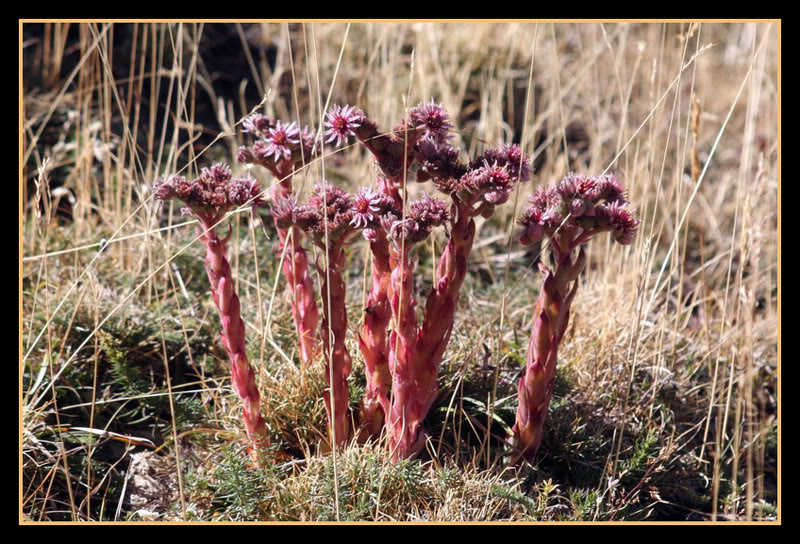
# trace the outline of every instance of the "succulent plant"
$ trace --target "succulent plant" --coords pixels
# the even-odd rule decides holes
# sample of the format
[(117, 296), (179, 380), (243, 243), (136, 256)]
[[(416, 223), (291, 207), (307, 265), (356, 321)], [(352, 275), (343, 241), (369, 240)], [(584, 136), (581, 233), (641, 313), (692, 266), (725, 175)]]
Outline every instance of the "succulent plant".
[(639, 225), (633, 211), (627, 207), (626, 192), (621, 182), (614, 176), (587, 177), (571, 174), (558, 184), (545, 189), (539, 189), (530, 197), (527, 207), (518, 222), (523, 228), (521, 238), (522, 244), (531, 244), (544, 238), (549, 239), (556, 264), (554, 271), (540, 264), (545, 279), (534, 313), (533, 328), (526, 359), (526, 367), (518, 387), (518, 406), (515, 424), (509, 441), (514, 450), (514, 461), (532, 460), (541, 444), (545, 419), (552, 395), (559, 346), (569, 323), (570, 309), (578, 288), (578, 279), (586, 264), (585, 244), (597, 234), (608, 231), (618, 243), (626, 245), (631, 243)]
[(247, 434), (253, 444), (257, 459), (269, 441), (265, 422), (260, 411), (260, 395), (255, 378), (255, 374), (247, 358), (245, 338), (245, 326), (241, 316), (240, 301), (235, 289), (226, 247), (231, 235), (231, 231), (223, 238), (218, 237), (215, 228), (229, 211), (241, 205), (249, 204), (255, 208), (264, 206), (261, 187), (255, 180), (246, 178), (233, 179), (230, 167), (223, 163), (218, 163), (209, 168), (203, 168), (199, 177), (190, 181), (181, 176), (173, 176), (165, 182), (158, 182), (154, 187), (154, 193), (157, 199), (164, 201), (178, 198), (185, 203), (184, 213), (195, 217), (200, 221), (196, 231), (207, 248), (205, 267), (211, 287), (211, 293), (221, 321), (221, 340), (232, 364), (232, 384), (243, 405), (243, 420)]
[[(278, 181), (273, 187), (272, 197), (274, 201), (293, 197), (292, 179), (295, 169), (312, 158), (314, 149), (314, 134), (307, 128), (300, 130), (294, 122), (287, 124), (260, 114), (253, 114), (244, 120), (244, 130), (254, 135), (257, 139), (253, 146), (240, 148), (237, 158), (240, 163), (260, 165), (270, 171)], [(275, 253), (279, 255), (286, 251), (282, 271), (288, 285), (293, 317), (299, 343), (301, 361), (307, 365), (313, 358), (319, 343), (316, 331), (319, 315), (312, 279), (308, 269), (308, 257), (302, 245), (300, 232), (290, 226), (282, 228), (274, 218), (279, 237)]]

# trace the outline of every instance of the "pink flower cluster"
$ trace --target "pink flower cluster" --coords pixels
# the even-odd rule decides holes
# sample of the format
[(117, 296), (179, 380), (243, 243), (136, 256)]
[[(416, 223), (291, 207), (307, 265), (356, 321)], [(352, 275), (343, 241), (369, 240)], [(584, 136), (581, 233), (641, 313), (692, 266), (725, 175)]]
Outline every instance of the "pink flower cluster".
[(259, 140), (251, 147), (244, 146), (240, 148), (237, 158), (238, 162), (260, 164), (277, 175), (276, 171), (280, 162), (298, 163), (311, 160), (314, 143), (314, 133), (307, 127), (301, 131), (294, 122), (287, 124), (279, 120), (275, 120), (260, 114), (253, 114), (244, 121), (244, 130), (258, 136)]
[(405, 219), (395, 214), (387, 214), (382, 221), (382, 225), (390, 240), (398, 250), (404, 244), (409, 247), (426, 239), (436, 227), (448, 224), (452, 217), (449, 207), (444, 201), (429, 196), (423, 192), (420, 199), (410, 202), (408, 206), (408, 213)]
[(625, 190), (620, 181), (613, 176), (587, 177), (570, 173), (560, 184), (538, 190), (530, 197), (527, 208), (518, 223), (525, 228), (521, 238), (524, 244), (532, 243), (546, 236), (551, 238), (556, 237), (560, 240), (567, 237), (569, 233), (580, 232), (581, 236), (571, 242), (574, 247), (588, 240), (591, 236), (604, 231), (610, 231), (615, 240), (624, 245), (630, 244), (639, 226), (639, 221), (635, 219), (633, 211), (628, 208)]
[(198, 215), (221, 215), (233, 208), (246, 204), (250, 204), (254, 207), (262, 207), (266, 205), (261, 187), (256, 180), (249, 178), (240, 178), (232, 179), (232, 172), (229, 166), (223, 163), (216, 163), (210, 168), (202, 168), (200, 177), (190, 181), (182, 176), (172, 176), (165, 182), (156, 182), (153, 189), (156, 198), (163, 201), (177, 198), (183, 201), (187, 206), (184, 210), (187, 214)]

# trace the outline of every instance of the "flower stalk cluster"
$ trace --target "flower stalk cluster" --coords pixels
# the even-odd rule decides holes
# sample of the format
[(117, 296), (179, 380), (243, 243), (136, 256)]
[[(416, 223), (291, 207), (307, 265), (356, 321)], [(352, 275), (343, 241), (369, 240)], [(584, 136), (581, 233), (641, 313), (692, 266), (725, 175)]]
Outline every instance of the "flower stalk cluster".
[[(323, 180), (302, 205), (292, 193), (292, 174), (315, 152), (313, 132), (257, 114), (245, 120), (245, 129), (258, 137), (254, 146), (240, 148), (238, 161), (263, 166), (279, 179), (272, 192), (272, 216), (280, 238), (279, 251), (288, 251), (282, 270), (292, 291), (292, 311), (304, 364), (308, 364), (316, 354), (318, 312), (307, 254), (301, 243), (301, 234), (323, 252), (315, 266), (321, 278), (322, 318), (319, 334), (324, 350), (328, 388), (324, 395), (331, 449), (345, 445), (354, 434), (361, 441), (386, 433), (393, 461), (410, 458), (423, 449), (427, 436), (423, 423), (439, 392), (438, 374), (452, 331), (476, 231), (476, 217), (491, 218), (497, 207), (507, 202), (517, 183), (531, 178), (531, 163), (518, 146), (499, 144), (469, 162), (461, 162), (459, 151), (449, 142), (453, 125), (445, 109), (431, 101), (417, 105), (391, 133), (382, 133), (364, 112), (351, 106), (333, 106), (324, 121), (326, 142), (340, 146), (353, 136), (372, 154), (380, 171), (374, 185), (361, 187), (354, 195)], [(565, 334), (580, 275), (586, 265), (585, 243), (602, 232), (610, 232), (615, 242), (631, 244), (640, 224), (628, 206), (625, 186), (614, 176), (569, 175), (556, 185), (535, 191), (519, 221), (523, 245), (547, 239), (554, 257), (554, 269), (539, 265), (545, 277), (535, 310), (525, 369), (518, 386), (518, 408), (509, 443), (514, 450), (514, 461), (532, 460), (541, 444), (545, 418), (552, 395), (559, 346)], [(181, 199), (187, 206), (182, 211), (199, 219), (198, 233), (206, 248), (206, 270), (222, 325), (221, 340), (231, 361), (233, 387), (243, 404), (244, 427), (257, 453), (269, 444), (254, 373), (246, 354), (244, 323), (226, 252), (231, 233), (220, 239), (214, 228), (232, 208), (244, 205), (265, 206), (259, 184), (251, 178), (233, 179), (230, 167), (220, 162), (203, 170), (195, 181), (177, 175), (154, 186), (155, 197), (161, 200)], [(348, 324), (344, 278), (345, 247), (361, 235), (369, 242), (372, 255), (371, 283), (358, 340), (365, 361), (367, 386), (360, 406), (356, 430), (350, 428), (348, 380), (353, 362), (346, 344)], [(442, 227), (448, 239), (439, 260), (432, 288), (426, 296), (420, 322), (415, 293), (413, 249)], [(417, 182), (430, 182), (445, 198), (437, 198), (424, 193), (412, 201), (406, 186), (411, 177)]]
[[(253, 114), (244, 121), (245, 131), (253, 134), (257, 139), (253, 146), (240, 148), (237, 158), (239, 162), (246, 164), (257, 164), (269, 170), (278, 181), (273, 187), (272, 194), (273, 201), (293, 197), (292, 179), (296, 168), (311, 159), (314, 148), (314, 133), (307, 128), (300, 130), (295, 123), (287, 124), (260, 114)], [(319, 312), (315, 298), (313, 281), (309, 272), (308, 257), (301, 243), (299, 231), (295, 227), (281, 228), (275, 220), (279, 238), (275, 251), (279, 256), (286, 252), (282, 272), (287, 282), (291, 300), (292, 315), (298, 337), (301, 361), (306, 365), (311, 362), (318, 344), (317, 331)]]
[[(429, 176), (440, 191), (450, 196), (451, 204), (446, 224), (449, 232), (448, 240), (439, 262), (436, 281), (427, 298), (422, 326), (417, 331), (413, 351), (413, 377), (402, 384), (405, 377), (395, 372), (394, 391), (410, 387), (415, 401), (404, 404), (393, 402), (390, 445), (397, 448), (396, 457), (405, 458), (417, 453), (424, 443), (425, 434), (419, 427), (438, 394), (438, 371), (451, 334), (460, 290), (466, 276), (468, 260), (472, 250), (476, 228), (475, 219), (478, 215), (488, 218), (494, 213), (496, 207), (507, 201), (516, 182), (529, 178), (529, 164), (524, 160), (515, 172), (514, 157), (520, 157), (518, 147), (498, 146), (466, 167), (451, 159), (454, 150), (447, 144), (443, 144), (427, 155), (422, 171)], [(427, 168), (429, 164), (437, 165), (437, 169)], [(488, 156), (497, 158), (490, 164)]]
[(348, 321), (345, 300), (346, 289), (342, 274), (345, 263), (344, 247), (354, 239), (358, 232), (376, 221), (382, 205), (388, 203), (388, 199), (382, 199), (373, 190), (363, 189), (354, 196), (331, 184), (318, 184), (305, 205), (298, 205), (289, 197), (280, 198), (274, 205), (273, 215), (279, 228), (299, 228), (324, 253), (325, 261), (318, 271), (323, 279), (321, 292), (323, 304), (323, 319), (321, 327), (329, 389), (325, 394), (325, 403), (328, 416), (330, 443), (340, 447), (348, 441), (350, 432), (348, 422), (349, 391), (347, 381), (352, 369), (352, 360), (345, 343)]
[(524, 228), (520, 239), (525, 244), (531, 244), (544, 238), (549, 240), (556, 265), (554, 271), (540, 264), (545, 279), (534, 313), (533, 328), (526, 359), (526, 368), (518, 387), (518, 407), (509, 443), (515, 450), (514, 461), (532, 460), (541, 444), (545, 419), (552, 395), (559, 345), (568, 326), (571, 305), (578, 288), (578, 278), (586, 264), (585, 244), (597, 234), (608, 231), (617, 242), (623, 245), (631, 244), (640, 223), (628, 207), (625, 189), (619, 180), (612, 176), (587, 177), (579, 175), (569, 175), (560, 183), (545, 189), (539, 189), (530, 198), (527, 207), (518, 223)]
[(257, 459), (269, 442), (266, 425), (260, 411), (260, 394), (256, 383), (255, 374), (247, 358), (245, 338), (245, 326), (241, 317), (240, 302), (235, 289), (226, 247), (231, 235), (231, 228), (225, 237), (219, 238), (215, 230), (216, 226), (232, 208), (248, 204), (257, 207), (265, 206), (261, 188), (256, 180), (244, 178), (232, 179), (232, 170), (224, 163), (218, 163), (209, 168), (204, 168), (198, 178), (190, 181), (181, 176), (173, 176), (166, 181), (157, 183), (154, 187), (155, 198), (163, 201), (178, 199), (186, 204), (183, 212), (198, 219), (197, 233), (207, 248), (205, 266), (211, 288), (211, 293), (221, 321), (221, 340), (232, 365), (232, 384), (243, 405), (243, 421), (247, 434), (253, 445)]
[[(367, 368), (367, 388), (361, 415), (367, 434), (376, 434), (383, 421), (388, 429), (389, 443), (395, 459), (409, 458), (421, 449), (425, 438), (422, 423), (438, 393), (438, 370), (452, 330), (459, 291), (463, 283), (475, 235), (475, 216), (491, 217), (497, 206), (507, 201), (516, 183), (530, 178), (530, 164), (517, 146), (501, 145), (488, 150), (469, 164), (460, 162), (458, 152), (449, 142), (453, 126), (446, 111), (432, 101), (410, 109), (407, 119), (386, 135), (361, 111), (349, 106), (332, 108), (325, 123), (328, 139), (340, 144), (349, 136), (354, 136), (372, 153), (382, 174), (375, 189), (391, 205), (382, 213), (379, 227), (365, 227), (364, 235), (370, 242), (373, 255), (372, 285), (360, 341)], [(427, 297), (422, 325), (417, 320), (412, 282), (414, 266), (410, 253), (414, 245), (425, 240), (437, 226), (446, 226), (448, 241), (440, 260), (435, 285)], [(438, 190), (449, 197), (449, 203), (425, 195), (415, 202), (406, 202), (405, 185), (412, 171), (417, 182), (432, 181)], [(386, 329), (391, 318), (394, 326), (387, 342)], [(389, 383), (392, 395), (389, 402)]]
[[(453, 128), (445, 111), (431, 102), (414, 108), (409, 115), (409, 121), (402, 123), (389, 133), (382, 133), (375, 122), (368, 118), (364, 112), (351, 106), (332, 106), (327, 115), (325, 123), (327, 142), (340, 146), (352, 135), (373, 155), (381, 172), (374, 190), (390, 199), (396, 217), (401, 216), (404, 205), (404, 186), (416, 157), (415, 147), (420, 139), (429, 136), (439, 141), (447, 138), (448, 131)], [(393, 315), (390, 303), (391, 273), (398, 263), (391, 252), (387, 231), (377, 225), (365, 230), (364, 236), (369, 242), (372, 255), (371, 284), (365, 308), (364, 321), (359, 338), (360, 349), (365, 360), (367, 383), (360, 411), (361, 439), (378, 436), (383, 428), (390, 405), (389, 396), (392, 381), (389, 366), (389, 348), (387, 331)]]

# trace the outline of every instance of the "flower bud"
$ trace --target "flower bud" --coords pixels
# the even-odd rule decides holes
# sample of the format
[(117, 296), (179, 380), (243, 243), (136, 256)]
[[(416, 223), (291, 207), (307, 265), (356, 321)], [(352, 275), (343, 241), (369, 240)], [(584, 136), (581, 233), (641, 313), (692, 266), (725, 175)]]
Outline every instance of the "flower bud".
[(520, 242), (524, 245), (530, 245), (542, 239), (545, 233), (541, 225), (536, 223), (532, 223), (526, 227), (522, 234), (520, 238)]
[(232, 170), (228, 165), (220, 162), (221, 163), (216, 163), (210, 168), (203, 168), (201, 171), (201, 177), (211, 182), (222, 183), (228, 182), (232, 176)]
[(362, 235), (364, 239), (372, 243), (377, 241), (378, 237), (378, 232), (376, 228), (366, 228), (362, 230)]
[(158, 181), (153, 187), (153, 192), (156, 199), (164, 201), (174, 199), (177, 195), (177, 194), (174, 188), (170, 183), (166, 183), (162, 181)]
[(266, 133), (268, 129), (272, 128), (274, 125), (274, 121), (262, 114), (255, 113), (249, 116), (243, 121), (243, 131), (262, 135)]
[(229, 188), (228, 194), (231, 204), (238, 206), (249, 203), (254, 207), (264, 207), (266, 204), (262, 197), (262, 191), (261, 187), (256, 180), (245, 178), (238, 178), (231, 181)]
[(579, 217), (584, 214), (585, 206), (585, 201), (580, 198), (575, 198), (569, 202), (568, 207), (570, 215), (575, 218)]
[(237, 161), (244, 164), (251, 164), (255, 162), (255, 157), (251, 149), (245, 146), (241, 146), (237, 154)]
[(499, 205), (503, 204), (508, 201), (510, 195), (508, 191), (504, 190), (497, 190), (488, 192), (484, 196), (484, 200), (488, 203), (495, 205)]
[(185, 177), (176, 175), (171, 178), (168, 183), (173, 187), (178, 198), (185, 199), (191, 195), (192, 195), (194, 188), (194, 184), (187, 181)]
[(296, 205), (292, 199), (287, 197), (278, 197), (273, 203), (271, 211), (276, 226), (281, 229), (288, 229), (294, 224), (294, 212)]

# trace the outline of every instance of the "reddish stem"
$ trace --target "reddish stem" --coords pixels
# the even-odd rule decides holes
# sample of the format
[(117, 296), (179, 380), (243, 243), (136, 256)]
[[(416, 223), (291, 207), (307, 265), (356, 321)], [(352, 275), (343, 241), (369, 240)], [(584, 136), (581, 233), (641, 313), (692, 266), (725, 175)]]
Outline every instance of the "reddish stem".
[(465, 206), (455, 206), (457, 217), (452, 225), (448, 242), (441, 256), (438, 268), (438, 279), (426, 302), (425, 315), (419, 341), (417, 343), (414, 358), (416, 371), (419, 378), (419, 395), (423, 398), (422, 409), (425, 415), (438, 394), (438, 371), (452, 331), (459, 292), (466, 276), (468, 259), (473, 245), (476, 225)]
[[(319, 312), (314, 292), (313, 281), (308, 269), (308, 259), (307, 254), (300, 244), (301, 231), (294, 227), (287, 229), (278, 228), (276, 223), (280, 241), (278, 252), (282, 255), (287, 239), (291, 238), (291, 247), (287, 249), (283, 264), (282, 271), (292, 295), (291, 304), (293, 320), (297, 331), (301, 360), (304, 365), (308, 365), (312, 361), (317, 345), (316, 329), (319, 317)], [(277, 201), (278, 197), (290, 197), (292, 193), (292, 181), (291, 172), (287, 173), (282, 168), (273, 172), (280, 181), (273, 189), (273, 200)]]
[(359, 344), (365, 361), (366, 373), (366, 389), (361, 409), (360, 419), (362, 427), (361, 439), (378, 436), (382, 430), (385, 419), (390, 410), (389, 391), (392, 379), (389, 367), (389, 350), (387, 331), (392, 315), (389, 293), (391, 284), (392, 262), (388, 241), (384, 231), (376, 229), (376, 239), (370, 243), (373, 258), (372, 267), (372, 284), (366, 303), (363, 328), (359, 338)]
[[(526, 359), (526, 368), (518, 387), (518, 408), (510, 442), (517, 451), (514, 462), (525, 460), (532, 461), (542, 441), (545, 420), (552, 394), (557, 362), (558, 347), (565, 334), (569, 320), (570, 308), (578, 287), (578, 278), (587, 260), (582, 246), (574, 262), (569, 251), (562, 254), (556, 250), (558, 260), (555, 273), (545, 269), (546, 277), (534, 313), (534, 322)], [(575, 246), (565, 239), (563, 244), (568, 248)], [(558, 236), (553, 247), (558, 247)]]
[(269, 441), (265, 423), (260, 411), (260, 396), (257, 386), (254, 371), (250, 365), (246, 354), (245, 333), (245, 326), (240, 313), (240, 302), (234, 288), (230, 265), (226, 257), (226, 246), (231, 234), (220, 240), (213, 228), (221, 217), (215, 216), (199, 216), (200, 224), (198, 232), (207, 249), (205, 265), (212, 291), (212, 296), (218, 310), (222, 326), (221, 339), (232, 363), (232, 385), (243, 404), (243, 419), (246, 431), (255, 448), (257, 457)]
[(413, 268), (406, 262), (407, 278), (403, 278), (403, 301), (399, 301), (400, 265), (392, 273), (392, 284), (394, 291), (392, 308), (395, 316), (402, 310), (402, 324), (397, 326), (397, 342), (392, 345), (393, 363), (393, 393), (389, 436), (394, 460), (407, 458), (421, 450), (426, 437), (421, 425), (438, 393), (438, 371), (452, 331), (458, 294), (466, 275), (468, 258), (474, 241), (475, 225), (467, 206), (457, 204), (448, 242), (439, 262), (437, 282), (427, 298), (422, 328), (417, 328), (410, 277)]
[[(346, 288), (341, 272), (344, 265), (344, 251), (341, 243), (333, 242), (331, 250), (328, 255), (328, 269), (320, 273), (323, 278), (322, 292), (323, 306), (323, 319), (321, 327), (321, 335), (323, 342), (326, 360), (326, 377), (328, 381), (329, 389), (333, 391), (333, 406), (331, 406), (330, 392), (323, 394), (328, 415), (329, 433), (332, 445), (343, 446), (349, 438), (348, 410), (349, 404), (349, 393), (347, 380), (352, 368), (351, 357), (345, 343), (348, 321), (345, 303)], [(332, 342), (329, 333), (333, 335)]]
[[(391, 370), (389, 364), (390, 349), (387, 336), (387, 331), (392, 317), (391, 296), (391, 275), (398, 262), (392, 254), (386, 234), (382, 229), (375, 229), (375, 240), (370, 243), (372, 257), (372, 283), (366, 303), (364, 323), (359, 339), (360, 348), (365, 360), (366, 374), (366, 389), (361, 409), (360, 419), (362, 427), (361, 440), (379, 436), (390, 409), (389, 391), (392, 381)], [(400, 188), (402, 185), (385, 178), (378, 178), (379, 188), (383, 194), (393, 199), (396, 207), (402, 210), (403, 200)]]
[(391, 304), (395, 327), (390, 336), (390, 347), (389, 364), (392, 375), (392, 390), (393, 394), (388, 423), (389, 442), (393, 460), (407, 458), (422, 447), (416, 441), (420, 420), (417, 406), (416, 383), (413, 360), (413, 356), (417, 339), (417, 327), (413, 289), (413, 273), (414, 267), (409, 258), (410, 244), (403, 249), (402, 255), (392, 246), (393, 254), (398, 262), (391, 275)]

